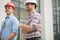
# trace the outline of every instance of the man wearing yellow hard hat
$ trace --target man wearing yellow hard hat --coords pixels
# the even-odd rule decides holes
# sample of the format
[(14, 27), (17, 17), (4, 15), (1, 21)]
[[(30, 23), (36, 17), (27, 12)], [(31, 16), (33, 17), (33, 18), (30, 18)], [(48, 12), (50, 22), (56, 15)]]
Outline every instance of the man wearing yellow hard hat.
[(36, 10), (37, 5), (37, 1), (35, 0), (26, 0), (24, 4), (26, 6), (26, 10), (27, 10), (29, 14), (25, 19), (25, 23), (24, 24), (20, 24), (20, 26), (18, 27), (22, 28), (22, 32), (26, 34), (26, 40), (41, 40), (41, 16)]
[(14, 17), (13, 13), (15, 10), (15, 5), (11, 2), (7, 2), (9, 3), (6, 3), (4, 7), (5, 7), (5, 11), (7, 16), (5, 18), (2, 23), (1, 27), (1, 31), (0, 34), (1, 40), (17, 40), (18, 30), (18, 26), (19, 22), (15, 16)]

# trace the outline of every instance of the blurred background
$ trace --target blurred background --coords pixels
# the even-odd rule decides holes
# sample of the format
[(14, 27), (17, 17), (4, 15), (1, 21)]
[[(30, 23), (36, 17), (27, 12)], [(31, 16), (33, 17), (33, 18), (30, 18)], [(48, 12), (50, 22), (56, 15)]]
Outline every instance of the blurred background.
[[(40, 13), (42, 17), (42, 40), (60, 40), (60, 0), (37, 0), (38, 5), (36, 9), (36, 11)], [(0, 0), (0, 26), (1, 24), (1, 23), (5, 16), (6, 16), (4, 8), (5, 3), (10, 1), (14, 3), (16, 7), (16, 9), (14, 13), (14, 14), (18, 19), (20, 22), (21, 23), (23, 23), (24, 19), (28, 14), (24, 5), (25, 0)], [(18, 33), (19, 31), (18, 36), (17, 40), (25, 40), (25, 34), (22, 33), (20, 29), (19, 29)]]

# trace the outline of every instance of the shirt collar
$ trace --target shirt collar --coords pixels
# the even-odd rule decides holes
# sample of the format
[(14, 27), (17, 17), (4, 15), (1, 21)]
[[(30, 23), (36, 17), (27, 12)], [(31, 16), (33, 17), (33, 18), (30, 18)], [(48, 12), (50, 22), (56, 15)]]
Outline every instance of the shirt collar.
[(5, 19), (7, 19), (11, 17), (12, 15), (13, 17), (13, 14), (9, 14), (11, 15), (5, 17)]
[(35, 9), (33, 12), (28, 15), (32, 16), (36, 13)]

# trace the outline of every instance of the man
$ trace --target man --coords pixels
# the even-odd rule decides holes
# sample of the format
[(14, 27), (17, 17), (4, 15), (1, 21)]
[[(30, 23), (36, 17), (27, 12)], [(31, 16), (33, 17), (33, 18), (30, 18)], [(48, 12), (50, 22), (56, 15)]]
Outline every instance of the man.
[(18, 31), (18, 27), (19, 21), (17, 19), (13, 14), (13, 13), (15, 9), (15, 7), (13, 3), (12, 2), (8, 2), (7, 4), (6, 2), (5, 9), (6, 15), (7, 15), (4, 20), (1, 27), (1, 33), (0, 34), (1, 40), (16, 40), (17, 39)]
[(26, 19), (24, 24), (20, 24), (20, 28), (22, 28), (23, 33), (25, 33), (27, 37), (26, 36), (26, 40), (41, 40), (41, 15), (37, 12), (36, 12), (35, 8), (36, 10), (37, 5), (37, 1), (35, 0), (26, 0), (26, 2), (24, 3), (29, 14), (29, 15)]

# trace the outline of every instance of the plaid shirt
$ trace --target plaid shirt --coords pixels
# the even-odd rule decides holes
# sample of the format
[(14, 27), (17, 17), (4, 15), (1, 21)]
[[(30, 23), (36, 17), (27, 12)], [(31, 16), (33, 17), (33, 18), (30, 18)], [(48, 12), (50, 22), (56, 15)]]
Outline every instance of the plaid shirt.
[(35, 30), (34, 25), (36, 24), (40, 24), (41, 26), (41, 15), (35, 11), (32, 13), (28, 15), (30, 16), (26, 17), (25, 24), (29, 25), (31, 28), (31, 29), (33, 32), (26, 34), (27, 37), (25, 38), (30, 38), (37, 37), (41, 37), (41, 28), (37, 30)]

